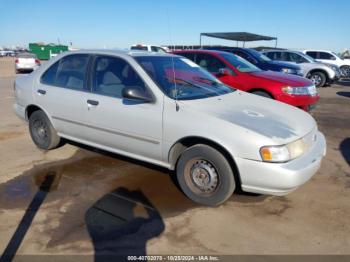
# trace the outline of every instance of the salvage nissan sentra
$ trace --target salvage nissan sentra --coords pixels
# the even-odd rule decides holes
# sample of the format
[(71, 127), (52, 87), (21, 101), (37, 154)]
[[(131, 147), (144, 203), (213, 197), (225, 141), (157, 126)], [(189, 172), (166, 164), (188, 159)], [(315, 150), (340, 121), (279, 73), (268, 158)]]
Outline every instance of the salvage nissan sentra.
[(325, 137), (318, 131), (315, 120), (306, 112), (282, 103), (233, 89), (223, 84), (209, 73), (188, 59), (174, 55), (157, 53), (87, 50), (64, 53), (51, 60), (29, 75), (18, 77), (15, 82), (15, 91), (16, 101), (13, 107), (18, 116), (28, 121), (30, 134), (37, 147), (46, 150), (57, 148), (63, 138), (165, 167), (175, 171), (178, 182), (184, 193), (193, 201), (206, 205), (218, 205), (228, 199), (237, 187), (249, 192), (277, 195), (284, 195), (294, 190), (312, 177), (319, 168), (326, 149)]

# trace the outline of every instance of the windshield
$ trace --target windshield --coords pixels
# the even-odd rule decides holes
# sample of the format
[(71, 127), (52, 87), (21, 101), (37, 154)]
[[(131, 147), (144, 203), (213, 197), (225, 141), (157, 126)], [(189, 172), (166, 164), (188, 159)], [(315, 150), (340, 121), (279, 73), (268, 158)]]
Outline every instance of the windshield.
[(301, 55), (310, 62), (314, 63), (318, 63), (315, 59), (308, 55), (300, 52), (299, 54)]
[(20, 58), (36, 58), (36, 55), (31, 53), (20, 53), (15, 57)]
[(344, 60), (342, 58), (338, 56), (335, 52), (331, 52), (333, 55), (342, 60)]
[(221, 54), (222, 57), (228, 62), (241, 72), (248, 73), (252, 72), (256, 72), (263, 71), (246, 60), (238, 56), (228, 53), (226, 54)]
[(147, 73), (158, 85), (163, 92), (169, 97), (173, 99), (184, 100), (198, 99), (222, 95), (230, 93), (235, 90), (225, 85), (206, 71), (202, 69), (196, 64), (186, 58), (166, 56), (162, 57), (152, 56), (146, 56), (144, 57), (135, 57), (135, 59)]
[(251, 49), (248, 51), (251, 52), (254, 57), (257, 57), (255, 58), (261, 61), (270, 61), (272, 60), (265, 55), (255, 50)]

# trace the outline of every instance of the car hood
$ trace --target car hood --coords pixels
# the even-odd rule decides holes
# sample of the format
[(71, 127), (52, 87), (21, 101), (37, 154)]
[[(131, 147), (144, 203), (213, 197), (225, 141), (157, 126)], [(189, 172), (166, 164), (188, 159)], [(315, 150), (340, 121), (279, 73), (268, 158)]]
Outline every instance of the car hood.
[(260, 72), (256, 72), (250, 73), (251, 76), (255, 76), (255, 77), (267, 79), (267, 80), (279, 82), (289, 86), (300, 87), (312, 85), (311, 81), (305, 78), (294, 75), (282, 73), (271, 71), (258, 71)]
[(191, 110), (194, 110), (203, 114), (203, 121), (205, 121), (205, 115), (209, 115), (255, 133), (268, 139), (273, 144), (279, 145), (288, 143), (296, 140), (304, 136), (310, 132), (316, 127), (316, 123), (312, 116), (305, 112), (299, 109), (277, 101), (240, 91), (235, 92), (225, 95), (210, 98), (193, 100), (181, 101), (181, 105), (186, 107)]

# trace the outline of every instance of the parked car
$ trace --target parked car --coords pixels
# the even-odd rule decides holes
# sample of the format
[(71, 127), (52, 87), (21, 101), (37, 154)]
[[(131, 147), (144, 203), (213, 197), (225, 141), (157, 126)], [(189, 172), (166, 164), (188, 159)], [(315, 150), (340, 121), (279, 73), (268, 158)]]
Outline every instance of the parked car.
[(278, 61), (274, 61), (257, 51), (253, 49), (245, 48), (215, 48), (215, 50), (218, 50), (232, 53), (241, 57), (248, 61), (252, 64), (263, 70), (269, 71), (273, 71), (290, 74), (301, 76), (303, 76), (303, 72), (299, 66), (288, 63)]
[(165, 53), (169, 51), (164, 47), (153, 45), (149, 45), (137, 44), (139, 45), (134, 45), (130, 47), (130, 50), (149, 51), (147, 52), (158, 52)]
[(15, 62), (15, 69), (16, 73), (23, 72), (30, 72), (36, 69), (40, 66), (40, 61), (37, 59), (35, 54), (29, 53), (20, 53), (18, 54), (17, 54)]
[(327, 146), (324, 136), (318, 131), (316, 122), (308, 113), (285, 104), (229, 88), (190, 60), (179, 56), (159, 53), (85, 50), (63, 53), (47, 62), (31, 74), (17, 77), (14, 88), (16, 101), (14, 105), (15, 112), (19, 117), (28, 121), (30, 134), (35, 144), (41, 149), (48, 150), (58, 147), (64, 138), (175, 170), (177, 179), (184, 193), (195, 202), (207, 205), (218, 205), (228, 199), (237, 187), (241, 187), (244, 191), (277, 195), (287, 194), (309, 180), (319, 168)]
[(176, 51), (173, 53), (184, 56), (196, 63), (217, 77), (222, 82), (232, 87), (251, 93), (280, 101), (300, 108), (307, 111), (314, 107), (319, 99), (315, 86), (311, 81), (301, 77), (275, 72), (262, 70), (240, 57), (227, 52), (208, 50), (188, 50), (184, 51)]
[(303, 71), (303, 76), (311, 80), (317, 87), (321, 87), (332, 83), (340, 78), (340, 70), (338, 66), (334, 65), (321, 63), (316, 61), (311, 57), (303, 53), (298, 51), (286, 50), (269, 50), (261, 52), (272, 60), (281, 61), (295, 63), (299, 65)]
[(330, 64), (335, 65), (339, 67), (341, 72), (341, 77), (350, 77), (350, 62), (349, 60), (345, 60), (341, 58), (335, 53), (330, 51), (320, 50), (303, 50), (302, 52), (310, 56), (316, 60), (317, 61)]

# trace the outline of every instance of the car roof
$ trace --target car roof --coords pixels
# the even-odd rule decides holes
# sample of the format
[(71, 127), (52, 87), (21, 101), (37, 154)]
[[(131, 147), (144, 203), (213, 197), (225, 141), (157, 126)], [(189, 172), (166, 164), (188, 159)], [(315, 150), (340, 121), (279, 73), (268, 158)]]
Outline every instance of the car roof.
[(171, 57), (176, 55), (169, 53), (152, 52), (137, 50), (128, 50), (108, 49), (84, 49), (82, 50), (70, 51), (63, 53), (65, 54), (69, 53), (70, 54), (89, 54), (110, 55), (124, 56), (135, 57), (153, 56), (157, 57), (162, 56), (167, 56)]
[(199, 53), (216, 54), (228, 54), (228, 52), (217, 50), (198, 49), (189, 49), (187, 50), (176, 50), (172, 52), (175, 53), (189, 53), (187, 52), (194, 53)]

